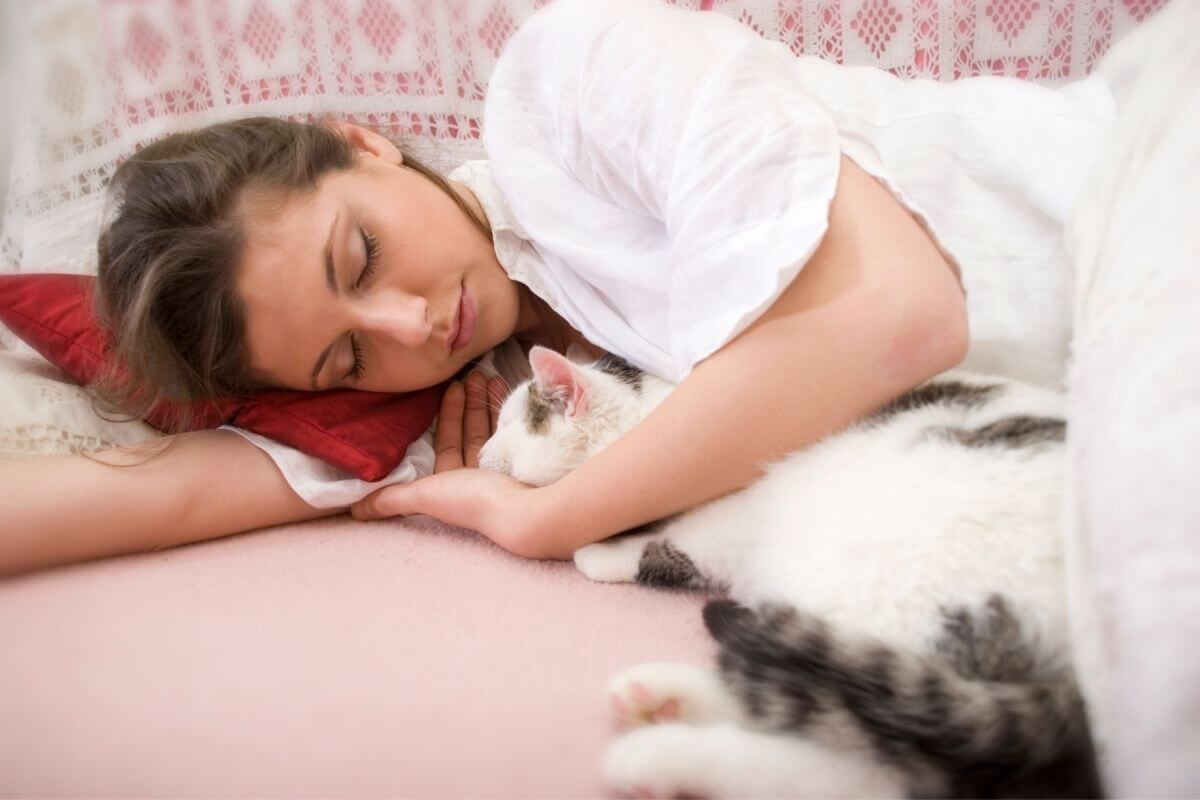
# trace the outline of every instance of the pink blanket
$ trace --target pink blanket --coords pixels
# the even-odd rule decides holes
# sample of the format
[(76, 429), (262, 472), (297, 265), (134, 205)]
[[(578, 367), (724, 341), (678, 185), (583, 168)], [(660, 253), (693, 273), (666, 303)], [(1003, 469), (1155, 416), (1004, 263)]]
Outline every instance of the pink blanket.
[(663, 659), (708, 664), (714, 650), (699, 616), (704, 597), (589, 582), (568, 563), (516, 559), (479, 536), (423, 519), (366, 523), (340, 516), (143, 555), (106, 560), (0, 581), (0, 796), (189, 796), (598, 797), (606, 794), (598, 770), (611, 731), (604, 689), (611, 674), (638, 661)]

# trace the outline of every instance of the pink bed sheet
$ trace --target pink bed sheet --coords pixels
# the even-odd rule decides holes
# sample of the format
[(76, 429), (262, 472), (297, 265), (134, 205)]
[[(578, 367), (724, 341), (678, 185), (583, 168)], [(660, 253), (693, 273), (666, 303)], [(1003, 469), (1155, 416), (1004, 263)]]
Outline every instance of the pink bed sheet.
[(613, 734), (603, 691), (611, 674), (646, 659), (710, 664), (714, 648), (699, 618), (704, 596), (588, 582), (569, 562), (535, 562), (511, 556), (481, 537), (422, 518), (366, 523), (340, 517), (261, 531), (154, 553), (98, 561), (0, 581), (0, 796), (602, 797), (608, 795), (599, 775), (602, 750)]

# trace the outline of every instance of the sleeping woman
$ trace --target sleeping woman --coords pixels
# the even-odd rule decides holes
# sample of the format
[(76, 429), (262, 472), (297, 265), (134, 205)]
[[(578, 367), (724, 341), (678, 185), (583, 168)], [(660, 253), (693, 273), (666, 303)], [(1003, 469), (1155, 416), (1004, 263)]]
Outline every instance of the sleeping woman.
[(680, 386), (640, 424), (567, 477), (537, 489), (477, 468), (479, 449), (491, 433), (504, 384), (476, 369), (444, 395), (435, 436), (433, 473), (414, 482), (362, 486), (353, 497), (326, 492), (318, 463), (281, 445), (231, 428), (176, 434), (157, 456), (122, 451), (0, 466), (0, 495), (9, 535), (0, 538), (0, 573), (163, 547), (350, 510), (359, 519), (423, 513), (479, 532), (514, 554), (562, 560), (585, 545), (747, 486), (766, 463), (858, 420), (927, 378), (959, 364), (1060, 386), (1070, 333), (1069, 264), (1060, 233), (1112, 117), (1112, 94), (1097, 75), (1054, 90), (1008, 78), (906, 82), (874, 68), (846, 67), (794, 54), (729, 18), (646, 0), (555, 0), (516, 31), (495, 68), (486, 99), (483, 141), (487, 156), (443, 178), (367, 128), (332, 120), (306, 125), (259, 117), (167, 136), (130, 156), (112, 177), (114, 213), (98, 241), (99, 304), (133, 382), (159, 396), (192, 402), (268, 387), (402, 392), (440, 384), (497, 349), (579, 346), (594, 356), (609, 352)]

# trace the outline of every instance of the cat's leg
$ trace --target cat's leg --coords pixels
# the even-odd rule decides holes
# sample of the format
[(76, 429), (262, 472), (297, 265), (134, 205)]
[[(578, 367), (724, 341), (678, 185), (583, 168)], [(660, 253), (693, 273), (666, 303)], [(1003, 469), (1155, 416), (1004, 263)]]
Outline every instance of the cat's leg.
[(618, 738), (606, 751), (603, 768), (606, 783), (620, 792), (637, 797), (675, 798), (679, 796), (733, 798), (819, 797), (830, 798), (904, 797), (907, 793), (902, 774), (857, 752), (841, 752), (798, 737), (751, 731), (726, 723), (707, 727), (667, 724), (636, 729)]
[(591, 579), (604, 582), (634, 582), (656, 588), (695, 590), (717, 590), (727, 588), (733, 561), (744, 543), (731, 532), (737, 528), (729, 528), (730, 504), (718, 502), (642, 529), (581, 548), (574, 555), (576, 566)]
[(621, 725), (628, 726), (674, 721), (697, 725), (745, 721), (743, 709), (736, 697), (727, 689), (716, 671), (684, 664), (665, 662), (646, 662), (617, 673), (608, 685), (608, 697), (614, 719)]
[(575, 551), (573, 559), (578, 570), (591, 580), (599, 582), (637, 582), (643, 553), (648, 545), (662, 538), (661, 529), (650, 526), (621, 534), (583, 547)]
[(729, 590), (746, 554), (753, 549), (761, 524), (753, 504), (747, 501), (746, 492), (738, 492), (691, 510), (664, 522), (659, 539), (647, 543), (640, 559), (636, 581), (641, 584), (658, 588), (695, 589), (725, 592)]

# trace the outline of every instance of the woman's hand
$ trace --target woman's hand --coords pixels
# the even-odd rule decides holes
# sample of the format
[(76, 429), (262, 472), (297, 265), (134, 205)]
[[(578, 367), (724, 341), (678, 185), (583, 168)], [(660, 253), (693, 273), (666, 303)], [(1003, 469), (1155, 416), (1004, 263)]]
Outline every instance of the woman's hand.
[(426, 514), (453, 525), (476, 530), (512, 553), (531, 558), (566, 557), (547, 550), (545, 531), (553, 529), (547, 493), (499, 473), (478, 469), (479, 451), (495, 429), (499, 409), (508, 390), (500, 379), (486, 379), (480, 370), (470, 373), (466, 382), (453, 384), (445, 392), (435, 431), (435, 474), (411, 483), (387, 486), (362, 499), (350, 509), (356, 519), (374, 519), (399, 515)]
[(481, 370), (475, 369), (470, 372), (465, 382), (454, 381), (444, 394), (437, 420), (434, 438), (435, 458), (434, 473), (470, 467), (478, 467), (480, 450), (489, 437), (494, 433), (499, 410), (509, 390), (501, 378), (486, 378)]
[(550, 548), (547, 533), (554, 530), (553, 515), (546, 489), (529, 486), (501, 473), (475, 468), (463, 468), (435, 474), (411, 483), (390, 485), (371, 494), (352, 506), (352, 515), (358, 519), (373, 519), (398, 515), (425, 514), (456, 526), (475, 530), (510, 552), (528, 558), (569, 558), (571, 554), (560, 555)]

